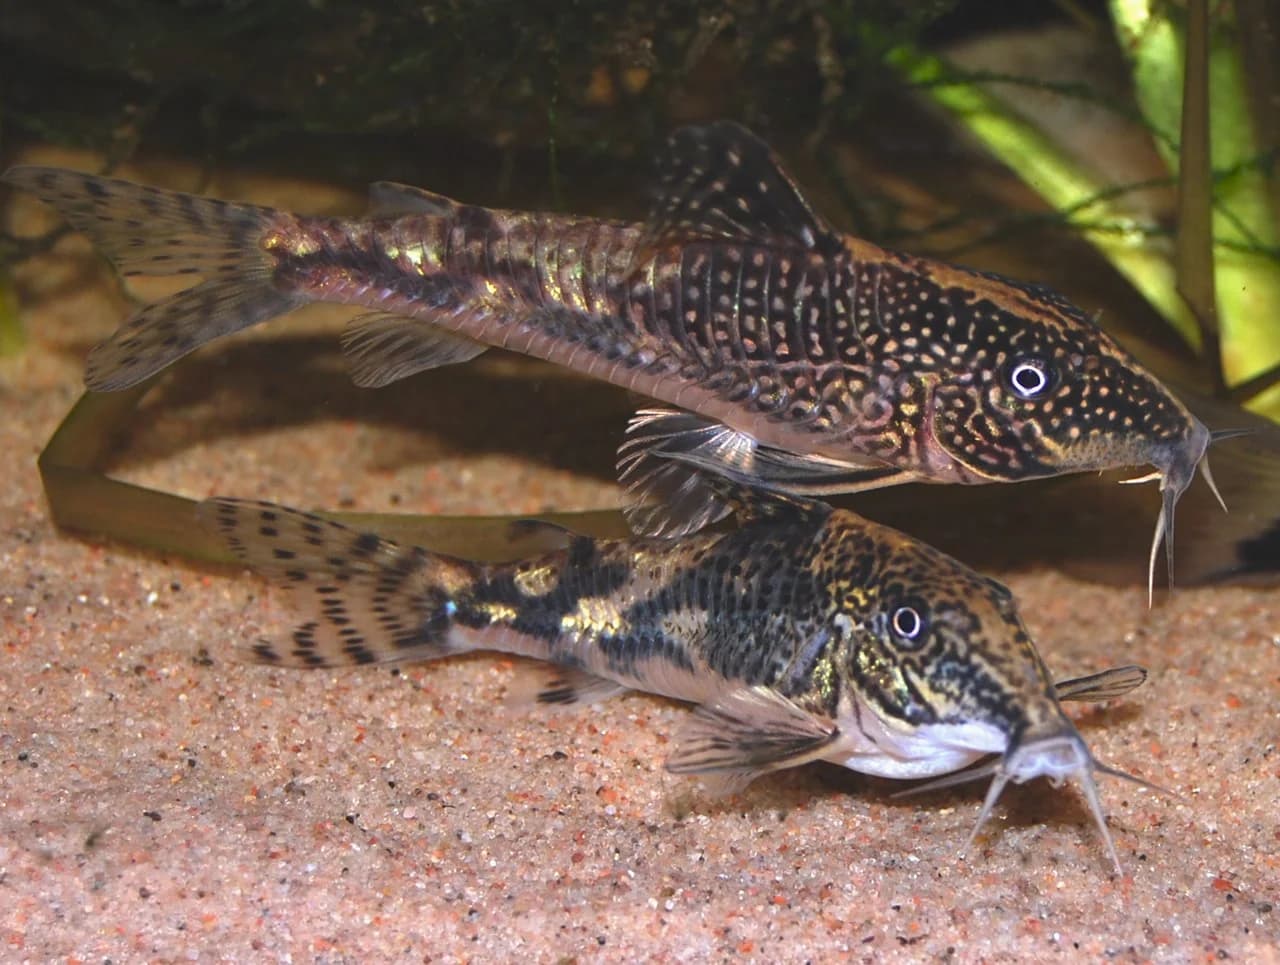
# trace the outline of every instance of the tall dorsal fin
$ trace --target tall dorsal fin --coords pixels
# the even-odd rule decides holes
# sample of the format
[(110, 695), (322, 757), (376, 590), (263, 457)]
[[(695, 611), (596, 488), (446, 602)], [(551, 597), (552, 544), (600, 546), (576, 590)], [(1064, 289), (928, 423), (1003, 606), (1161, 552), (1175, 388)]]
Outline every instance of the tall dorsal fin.
[(658, 162), (655, 196), (640, 248), (649, 249), (700, 238), (790, 247), (831, 256), (842, 248), (839, 236), (815, 213), (767, 145), (749, 130), (733, 122), (721, 121), (709, 125), (683, 127), (672, 134)]

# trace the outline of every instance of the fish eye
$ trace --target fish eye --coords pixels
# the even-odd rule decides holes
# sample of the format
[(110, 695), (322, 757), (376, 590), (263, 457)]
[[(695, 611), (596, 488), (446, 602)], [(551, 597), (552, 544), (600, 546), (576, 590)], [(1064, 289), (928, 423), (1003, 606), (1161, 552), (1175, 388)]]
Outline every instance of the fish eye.
[(919, 640), (924, 634), (926, 627), (926, 620), (918, 608), (908, 605), (903, 605), (896, 608), (891, 615), (890, 623), (893, 634), (902, 643), (913, 643)]
[(1012, 359), (1005, 369), (1005, 380), (1009, 388), (1020, 398), (1030, 400), (1041, 397), (1051, 389), (1054, 381), (1054, 372), (1048, 361), (1038, 356), (1025, 356)]

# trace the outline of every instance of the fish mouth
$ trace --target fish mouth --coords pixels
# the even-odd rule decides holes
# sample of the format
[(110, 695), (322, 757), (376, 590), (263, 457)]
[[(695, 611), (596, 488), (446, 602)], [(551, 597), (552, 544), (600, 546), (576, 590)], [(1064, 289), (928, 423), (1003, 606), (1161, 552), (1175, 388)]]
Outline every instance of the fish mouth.
[(1095, 779), (1098, 773), (1120, 778), (1161, 793), (1172, 794), (1166, 789), (1097, 761), (1073, 725), (1064, 717), (1052, 731), (1041, 736), (1023, 736), (1013, 738), (1003, 756), (978, 767), (939, 778), (901, 793), (912, 795), (956, 785), (989, 776), (992, 780), (975, 824), (960, 853), (968, 851), (991, 815), (998, 800), (1009, 783), (1020, 784), (1044, 776), (1057, 788), (1069, 777), (1076, 778), (1108, 851), (1116, 874), (1121, 877), (1124, 872), (1112, 837), (1107, 825)]

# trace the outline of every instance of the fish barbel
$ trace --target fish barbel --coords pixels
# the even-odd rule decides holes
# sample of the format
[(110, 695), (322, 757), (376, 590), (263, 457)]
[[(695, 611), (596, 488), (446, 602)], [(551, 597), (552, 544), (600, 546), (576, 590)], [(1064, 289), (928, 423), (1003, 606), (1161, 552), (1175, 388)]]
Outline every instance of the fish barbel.
[[(272, 664), (320, 667), (434, 659), (477, 649), (529, 656), (555, 665), (541, 702), (590, 702), (628, 689), (663, 695), (697, 705), (666, 763), (670, 772), (695, 774), (726, 791), (773, 771), (824, 759), (867, 774), (906, 779), (948, 775), (942, 783), (995, 775), (971, 842), (1009, 781), (1077, 777), (1117, 870), (1119, 863), (1093, 780), (1096, 772), (1127, 776), (1098, 763), (1059, 704), (1059, 699), (1107, 699), (1128, 692), (1146, 679), (1142, 668), (1126, 667), (1053, 685), (1006, 588), (915, 539), (819, 502), (752, 492), (716, 482), (719, 496), (734, 507), (743, 525), (727, 533), (703, 532), (677, 540), (648, 537), (602, 542), (565, 533), (561, 550), (510, 564), (478, 564), (392, 543), (318, 516), (265, 503), (216, 498), (202, 503), (197, 514), (245, 564), (284, 584), (305, 616), (286, 644), (257, 643), (253, 658)], [(994, 764), (958, 775), (952, 773), (994, 753)]]
[(370, 215), (363, 219), (312, 217), (181, 194), (55, 168), (14, 167), (2, 179), (52, 205), (75, 227), (86, 232), (125, 275), (194, 274), (204, 281), (168, 299), (143, 308), (89, 356), (86, 383), (94, 391), (127, 388), (214, 339), (315, 301), (346, 303), (371, 310), (351, 322), (342, 340), (358, 384), (375, 387), (432, 367), (466, 361), (493, 345), (539, 357), (651, 396), (667, 405), (638, 413), (619, 451), (620, 478), (639, 504), (629, 512), (635, 530), (656, 536), (688, 533), (729, 512), (696, 469), (781, 491), (819, 496), (911, 482), (966, 483), (1004, 482), (1149, 463), (1164, 492), (1150, 565), (1164, 536), (1172, 579), (1174, 506), (1204, 460), (1211, 433), (1161, 383), (1065, 298), (1047, 289), (886, 249), (835, 230), (813, 210), (763, 141), (733, 122), (677, 130), (661, 156), (652, 216), (643, 224), (470, 206), (420, 189), (385, 182), (372, 185)]

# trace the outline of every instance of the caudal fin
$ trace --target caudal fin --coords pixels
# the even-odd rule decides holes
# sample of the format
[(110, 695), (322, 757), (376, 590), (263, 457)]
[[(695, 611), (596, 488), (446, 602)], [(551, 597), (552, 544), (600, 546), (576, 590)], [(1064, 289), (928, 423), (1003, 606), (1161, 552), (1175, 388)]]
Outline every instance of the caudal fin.
[(451, 644), (449, 632), (455, 610), (454, 593), (465, 590), (472, 578), (468, 564), (437, 556), (417, 547), (402, 547), (370, 533), (362, 533), (325, 518), (264, 502), (216, 498), (202, 502), (195, 511), (202, 525), (221, 536), (231, 551), (248, 566), (288, 588), (304, 618), (285, 647), (263, 642), (252, 646), (252, 657), (264, 663), (310, 667), (415, 661), (443, 657), (467, 648)]
[(279, 290), (272, 284), (270, 258), (259, 242), (268, 226), (282, 216), (273, 209), (194, 196), (58, 168), (19, 165), (6, 171), (0, 180), (53, 206), (72, 226), (88, 235), (123, 275), (200, 275), (204, 281), (170, 298), (145, 307), (89, 354), (85, 385), (96, 391), (121, 390), (137, 384), (205, 343), (291, 310), (304, 301), (297, 295)]

